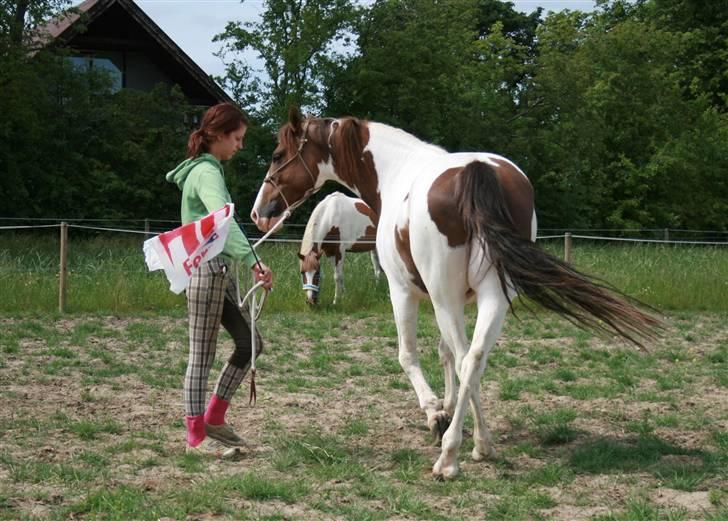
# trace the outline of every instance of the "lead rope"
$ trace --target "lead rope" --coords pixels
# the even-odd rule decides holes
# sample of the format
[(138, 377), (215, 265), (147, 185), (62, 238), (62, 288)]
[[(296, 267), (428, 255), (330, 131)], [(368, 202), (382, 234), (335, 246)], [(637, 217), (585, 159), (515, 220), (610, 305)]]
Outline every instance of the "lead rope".
[[(256, 376), (256, 366), (257, 344), (256, 322), (259, 317), (270, 291), (265, 289), (262, 298), (258, 302), (257, 295), (257, 290), (263, 286), (264, 282), (259, 281), (253, 285), (251, 289), (247, 292), (244, 298), (240, 299), (239, 268), (239, 263), (234, 263), (235, 274), (235, 278), (234, 282), (236, 291), (237, 304), (242, 313), (245, 302), (250, 299), (249, 309), (251, 320), (250, 328), (251, 332), (251, 363), (250, 367), (251, 377), (249, 404), (254, 406), (257, 400), (257, 394), (255, 378)], [(262, 237), (256, 243), (251, 246), (257, 262), (260, 268), (260, 261), (257, 256), (255, 249), (282, 226), (285, 220), (292, 215), (290, 211), (286, 210), (280, 220)]]
[[(309, 196), (316, 192), (316, 180), (300, 153), (307, 140), (307, 131), (310, 120), (306, 120), (303, 131), (303, 135), (298, 147), (297, 153), (272, 174), (266, 176), (263, 182), (268, 182), (275, 187), (286, 205), (286, 209), (279, 221), (251, 247), (260, 268), (260, 261), (257, 256), (255, 249), (282, 226), (286, 219), (290, 216), (292, 211), (305, 201)], [(299, 158), (312, 181), (313, 185), (296, 204), (290, 205), (273, 177), (296, 158)], [(257, 282), (247, 293), (244, 298), (240, 300), (239, 277), (236, 270), (236, 292), (238, 299), (238, 305), (241, 311), (245, 303), (250, 297), (251, 301), (249, 308), (251, 319), (251, 383), (249, 405), (255, 405), (257, 395), (255, 382), (257, 346), (256, 321), (266, 301), (269, 291), (265, 292), (259, 304), (257, 301), (256, 292), (263, 285), (262, 281)], [(241, 225), (241, 230), (248, 239)]]

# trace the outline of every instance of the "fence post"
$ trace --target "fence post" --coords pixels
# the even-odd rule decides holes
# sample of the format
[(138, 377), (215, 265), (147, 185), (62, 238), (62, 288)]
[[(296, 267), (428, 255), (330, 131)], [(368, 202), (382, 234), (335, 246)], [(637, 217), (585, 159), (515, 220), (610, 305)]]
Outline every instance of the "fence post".
[(144, 224), (145, 236), (147, 238), (149, 238), (150, 232), (150, 222), (148, 218), (145, 218)]
[(67, 277), (67, 261), (68, 239), (68, 226), (66, 222), (61, 222), (60, 229), (60, 257), (59, 280), (59, 312), (64, 314), (66, 303)]
[(669, 235), (669, 230), (670, 229), (666, 228), (664, 230), (664, 239), (665, 241), (669, 241), (670, 240)]
[(572, 253), (572, 235), (570, 232), (566, 232), (564, 236), (564, 259), (566, 263), (571, 263)]

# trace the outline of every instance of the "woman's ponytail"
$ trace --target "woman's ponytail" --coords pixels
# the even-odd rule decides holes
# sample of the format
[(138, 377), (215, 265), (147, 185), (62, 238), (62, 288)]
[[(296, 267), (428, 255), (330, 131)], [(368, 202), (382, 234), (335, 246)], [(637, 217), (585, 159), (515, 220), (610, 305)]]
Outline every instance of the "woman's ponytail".
[(208, 109), (203, 116), (200, 128), (191, 133), (188, 140), (187, 153), (187, 158), (194, 158), (205, 152), (209, 152), (209, 147), (213, 140), (219, 135), (228, 134), (237, 130), (242, 126), (248, 126), (248, 120), (244, 113), (232, 103), (221, 103)]
[(205, 132), (201, 129), (197, 129), (191, 133), (188, 140), (187, 149), (187, 158), (194, 158), (198, 156), (202, 153), (207, 151), (207, 144), (205, 141)]

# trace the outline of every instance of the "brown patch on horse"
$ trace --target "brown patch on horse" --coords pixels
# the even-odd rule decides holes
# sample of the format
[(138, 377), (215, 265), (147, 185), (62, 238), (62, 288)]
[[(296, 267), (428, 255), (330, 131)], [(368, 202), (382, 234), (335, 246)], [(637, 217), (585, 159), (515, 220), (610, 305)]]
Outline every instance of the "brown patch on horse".
[(376, 247), (375, 240), (376, 242), (376, 228), (368, 225), (363, 236), (358, 238), (357, 241), (346, 251), (357, 252), (365, 252), (374, 250)]
[[(329, 257), (334, 257), (337, 263), (340, 261), (341, 257), (340, 231), (339, 227), (333, 226), (324, 237), (322, 244), (322, 252)], [(335, 241), (333, 242), (326, 242), (328, 241)]]
[(356, 189), (362, 198), (371, 208), (378, 216), (381, 209), (381, 198), (379, 193), (378, 178), (371, 152), (364, 150), (369, 140), (369, 130), (366, 122), (355, 118), (342, 118), (338, 123), (333, 133), (330, 141), (333, 152), (334, 167), (337, 174), (345, 184)]
[(368, 226), (365, 230), (365, 238), (372, 241), (376, 240), (377, 229), (373, 226)]
[(411, 253), (409, 227), (409, 221), (402, 227), (395, 227), (394, 233), (395, 235), (395, 244), (397, 251), (412, 279), (412, 282), (421, 290), (427, 294), (427, 289), (415, 264)]
[(457, 180), (457, 175), (464, 167), (457, 167), (446, 170), (434, 181), (428, 193), (428, 212), (440, 232), (447, 237), (449, 247), (463, 246), (468, 239), (461, 218), (458, 217), (458, 209), (457, 202), (453, 196), (455, 192)]
[[(439, 231), (447, 237), (449, 246), (454, 247), (464, 245), (467, 241), (467, 234), (461, 217), (454, 217), (459, 215), (457, 198), (455, 196), (459, 174), (465, 167), (455, 167), (445, 171), (434, 181), (428, 193), (428, 210)], [(531, 240), (531, 223), (534, 206), (533, 197), (533, 189), (528, 179), (514, 166), (506, 161), (494, 160), (498, 164), (497, 168), (490, 165), (495, 173), (502, 188), (508, 209), (511, 215), (515, 231), (524, 238)]]
[(357, 211), (370, 219), (370, 220), (375, 226), (378, 225), (378, 221), (379, 217), (369, 206), (361, 202), (356, 202), (355, 207)]

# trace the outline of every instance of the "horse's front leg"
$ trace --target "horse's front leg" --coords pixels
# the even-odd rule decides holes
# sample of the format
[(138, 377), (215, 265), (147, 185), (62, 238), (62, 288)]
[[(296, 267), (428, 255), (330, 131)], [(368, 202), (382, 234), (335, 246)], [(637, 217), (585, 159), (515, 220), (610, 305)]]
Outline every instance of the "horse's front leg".
[(458, 385), (457, 376), (455, 368), (455, 358), (451, 349), (442, 337), (438, 346), (439, 355), (444, 371), (444, 377), (445, 389), (443, 403), (443, 409), (451, 418), (454, 413), (457, 399)]
[(376, 249), (370, 251), (370, 256), (371, 260), (376, 281), (379, 281), (382, 271), (381, 264), (380, 266), (378, 255)]
[(426, 413), (428, 429), (439, 439), (448, 427), (450, 417), (443, 409), (442, 401), (438, 399), (426, 381), (419, 362), (416, 343), (417, 332), (416, 331), (419, 300), (405, 289), (396, 288), (390, 285), (391, 300), (398, 334), (399, 361), (405, 373), (412, 384), (419, 401), (419, 406)]
[(333, 303), (336, 304), (342, 296), (344, 291), (344, 282), (343, 273), (344, 257), (343, 252), (341, 255), (334, 258), (334, 268), (335, 290), (334, 299)]

